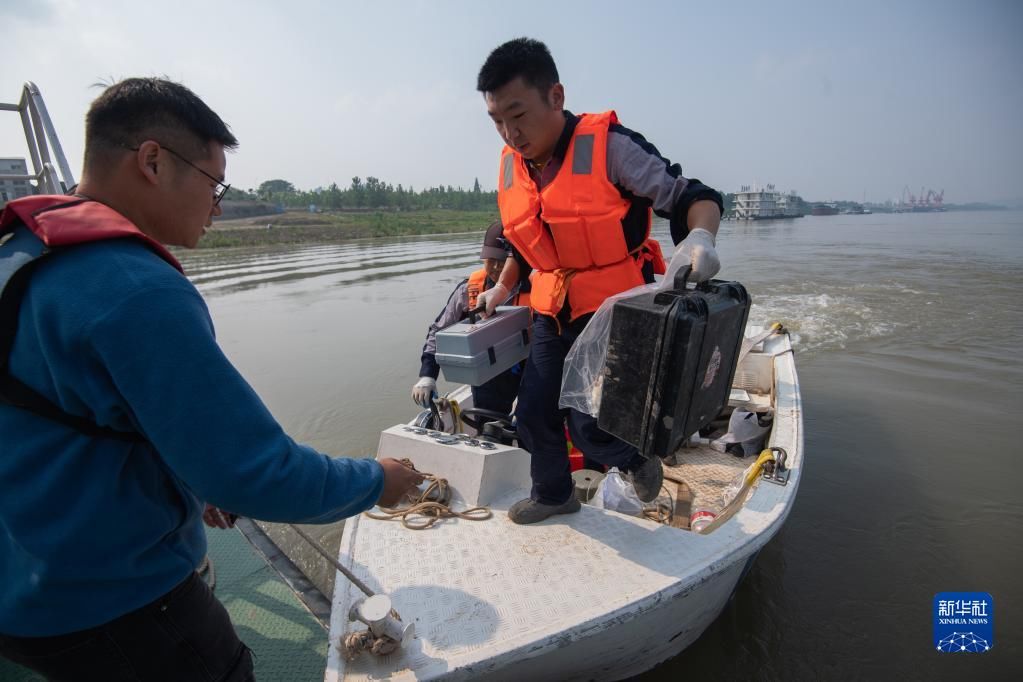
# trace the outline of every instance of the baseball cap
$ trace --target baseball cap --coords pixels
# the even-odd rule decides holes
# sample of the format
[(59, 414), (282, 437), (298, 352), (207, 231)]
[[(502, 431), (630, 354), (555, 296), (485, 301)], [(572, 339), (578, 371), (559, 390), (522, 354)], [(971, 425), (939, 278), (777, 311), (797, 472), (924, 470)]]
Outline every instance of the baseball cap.
[(486, 232), (480, 254), (480, 258), (484, 259), (489, 258), (503, 260), (507, 258), (511, 247), (507, 240), (503, 237), (503, 227), (500, 221), (495, 221), (489, 227)]

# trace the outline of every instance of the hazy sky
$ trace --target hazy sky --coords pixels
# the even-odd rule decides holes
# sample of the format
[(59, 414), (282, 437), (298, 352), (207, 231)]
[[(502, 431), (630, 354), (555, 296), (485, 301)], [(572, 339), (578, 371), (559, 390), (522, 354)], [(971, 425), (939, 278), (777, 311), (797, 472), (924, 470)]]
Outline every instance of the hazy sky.
[[(745, 184), (770, 182), (811, 199), (898, 199), (904, 187), (944, 189), (946, 202), (1022, 199), (1023, 188), (1023, 2), (678, 2), (488, 2), (261, 2), (137, 2), (0, 0), (0, 24), (3, 28), (0, 101), (15, 101), (25, 79), (40, 86), (75, 173), (80, 169), (84, 111), (98, 92), (95, 82), (137, 75), (163, 75), (188, 85), (229, 123), (242, 144), (228, 163), (228, 182), (247, 189), (279, 176), (304, 189), (369, 176), (418, 188), (438, 184), (494, 188), (500, 142), (475, 88), (476, 73), (489, 51), (504, 41), (524, 34), (547, 42), (557, 63), (571, 111), (616, 110), (624, 124), (642, 133), (686, 173), (726, 192)], [(18, 118), (6, 112), (0, 119), (0, 156), (25, 156)]]

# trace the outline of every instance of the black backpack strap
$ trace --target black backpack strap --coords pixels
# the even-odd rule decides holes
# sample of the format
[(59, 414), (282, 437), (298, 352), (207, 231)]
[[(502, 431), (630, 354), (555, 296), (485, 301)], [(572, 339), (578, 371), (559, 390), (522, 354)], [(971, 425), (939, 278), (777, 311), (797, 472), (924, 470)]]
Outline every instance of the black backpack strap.
[(29, 276), (39, 262), (51, 252), (42, 241), (23, 225), (15, 225), (0, 236), (0, 308), (0, 402), (24, 409), (66, 425), (90, 436), (105, 437), (132, 442), (147, 442), (146, 438), (136, 432), (124, 432), (99, 425), (88, 419), (68, 413), (9, 373), (8, 364), (17, 327), (19, 310)]
[(0, 401), (61, 423), (87, 435), (98, 437), (104, 437), (131, 442), (147, 442), (147, 439), (137, 432), (122, 432), (105, 426), (101, 426), (86, 418), (69, 414), (37, 392), (14, 377), (5, 370), (0, 375)]
[(6, 370), (16, 331), (21, 301), (27, 284), (28, 278), (37, 263), (48, 254), (49, 250), (44, 243), (23, 225), (14, 225), (0, 237), (0, 304), (0, 369)]

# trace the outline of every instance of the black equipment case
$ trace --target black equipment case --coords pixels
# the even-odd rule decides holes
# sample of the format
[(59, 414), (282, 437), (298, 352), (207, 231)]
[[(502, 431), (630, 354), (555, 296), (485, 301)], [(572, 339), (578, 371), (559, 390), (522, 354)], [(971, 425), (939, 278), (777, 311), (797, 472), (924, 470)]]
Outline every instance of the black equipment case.
[(689, 268), (676, 274), (675, 288), (619, 300), (613, 304), (598, 419), (599, 428), (637, 447), (644, 457), (666, 456), (676, 450), (683, 441), (713, 420), (726, 406), (739, 355), (751, 301), (746, 289), (740, 283), (715, 280), (699, 284), (693, 289), (686, 289)]

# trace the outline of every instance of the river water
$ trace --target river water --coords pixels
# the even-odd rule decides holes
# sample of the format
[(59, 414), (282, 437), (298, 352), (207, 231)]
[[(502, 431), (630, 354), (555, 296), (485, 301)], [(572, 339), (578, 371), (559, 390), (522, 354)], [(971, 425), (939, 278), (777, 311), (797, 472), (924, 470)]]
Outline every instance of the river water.
[[(1023, 304), (1023, 212), (950, 212), (813, 217), (766, 223), (724, 223), (718, 241), (723, 278), (741, 281), (753, 295), (751, 322), (783, 321), (793, 333), (805, 411), (805, 471), (794, 511), (718, 620), (685, 653), (645, 675), (644, 680), (676, 679), (695, 673), (706, 679), (931, 679), (948, 677), (1007, 678), (1020, 669), (1023, 595), (1023, 506), (1019, 408), (1023, 405)], [(183, 253), (184, 267), (208, 301), (222, 346), (292, 436), (332, 455), (373, 456), (380, 430), (408, 419), (418, 410), (409, 398), (426, 329), (457, 282), (477, 266), (481, 234), (360, 241), (341, 245)], [(994, 648), (981, 656), (937, 654), (932, 645), (932, 599), (943, 591), (984, 591), (994, 597)], [(332, 571), (294, 535), (272, 527), (271, 535), (323, 590), (332, 589)], [(341, 527), (309, 527), (323, 543), (336, 549)], [(668, 245), (667, 225), (658, 221), (653, 234)]]

